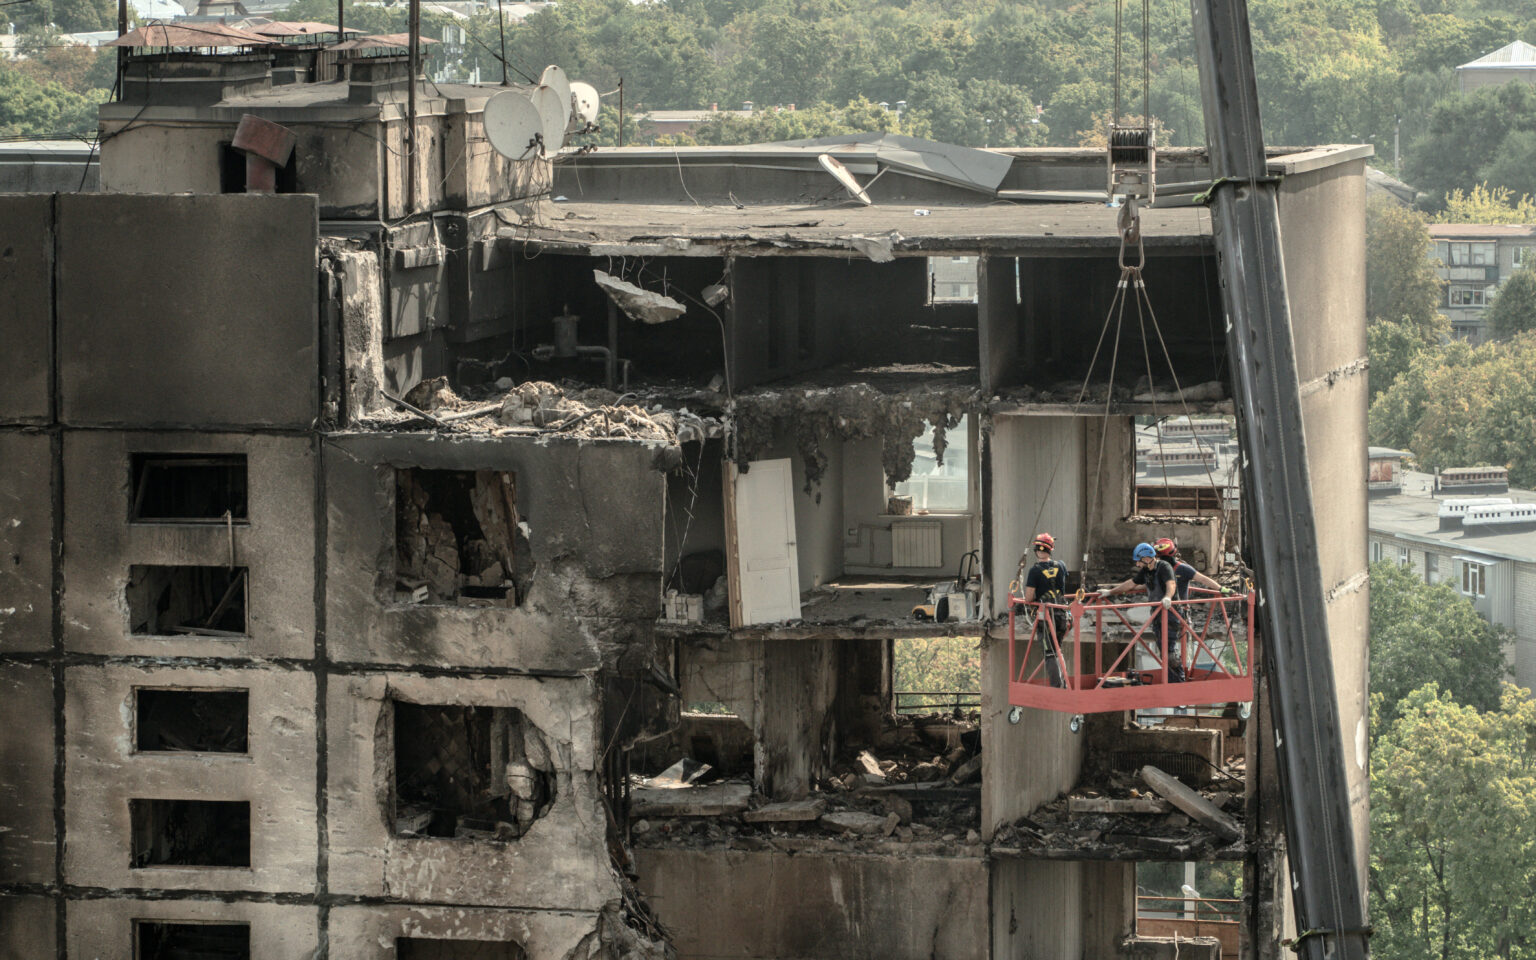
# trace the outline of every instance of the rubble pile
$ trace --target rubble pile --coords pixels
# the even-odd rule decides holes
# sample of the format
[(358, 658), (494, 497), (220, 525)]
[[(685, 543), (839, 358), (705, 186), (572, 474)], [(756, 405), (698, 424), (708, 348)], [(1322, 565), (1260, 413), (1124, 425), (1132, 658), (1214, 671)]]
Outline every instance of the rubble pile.
[(669, 411), (660, 401), (644, 405), (634, 393), (620, 394), (598, 387), (567, 387), (543, 381), (514, 382), (511, 378), (500, 378), (478, 397), (462, 397), (452, 389), (446, 376), (423, 380), (404, 396), (362, 419), (374, 427), (420, 427), (423, 421), (444, 429), (504, 436), (518, 434), (555, 434), (591, 439), (607, 438), (659, 442), (674, 445), (723, 436), (724, 429), (719, 417), (697, 415), (685, 407)]
[[(994, 844), (1042, 854), (1120, 847), (1126, 856), (1154, 859), (1193, 860), (1230, 848), (1241, 849), (1245, 803), (1241, 758), (1223, 766), (1226, 776), (1196, 790), (1149, 766), (1142, 774), (1114, 773), (1096, 786), (1081, 786), (1001, 828), (993, 838)], [(1158, 776), (1149, 782), (1146, 770), (1154, 771)]]

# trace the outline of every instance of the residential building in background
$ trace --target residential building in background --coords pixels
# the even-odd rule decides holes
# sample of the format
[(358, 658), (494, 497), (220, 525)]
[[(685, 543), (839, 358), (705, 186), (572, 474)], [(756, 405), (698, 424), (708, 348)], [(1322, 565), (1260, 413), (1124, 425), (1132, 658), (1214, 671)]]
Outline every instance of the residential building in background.
[(1466, 93), (1479, 88), (1504, 84), (1509, 82), (1536, 83), (1536, 47), (1519, 39), (1482, 57), (1456, 67), (1457, 84), (1459, 92)]
[(1485, 342), (1490, 336), (1486, 312), (1500, 284), (1514, 271), (1530, 264), (1536, 256), (1536, 225), (1444, 223), (1430, 223), (1428, 228), (1432, 243), (1430, 257), (1437, 262), (1436, 270), (1443, 282), (1440, 311), (1450, 319), (1454, 336), (1475, 344)]

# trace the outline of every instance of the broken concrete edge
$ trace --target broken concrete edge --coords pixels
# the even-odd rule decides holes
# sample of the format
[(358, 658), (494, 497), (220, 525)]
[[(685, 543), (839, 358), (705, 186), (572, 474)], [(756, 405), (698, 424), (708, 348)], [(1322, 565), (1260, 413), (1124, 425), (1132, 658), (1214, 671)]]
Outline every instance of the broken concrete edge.
[(1234, 820), (1198, 793), (1170, 775), (1154, 766), (1148, 765), (1141, 769), (1142, 779), (1155, 791), (1192, 818), (1204, 825), (1219, 837), (1229, 842), (1240, 841), (1244, 835), (1242, 827)]

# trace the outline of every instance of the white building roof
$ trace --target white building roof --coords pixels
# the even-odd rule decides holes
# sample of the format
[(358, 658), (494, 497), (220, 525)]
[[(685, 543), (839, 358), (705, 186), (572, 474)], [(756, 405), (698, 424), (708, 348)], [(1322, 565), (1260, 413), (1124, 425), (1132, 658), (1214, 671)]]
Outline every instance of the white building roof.
[(172, 0), (127, 0), (141, 23), (150, 20), (159, 20), (166, 21), (185, 16), (187, 12), (181, 4)]
[(1523, 68), (1536, 69), (1536, 46), (1517, 40), (1486, 55), (1458, 67), (1458, 70), (1472, 69), (1509, 68)]

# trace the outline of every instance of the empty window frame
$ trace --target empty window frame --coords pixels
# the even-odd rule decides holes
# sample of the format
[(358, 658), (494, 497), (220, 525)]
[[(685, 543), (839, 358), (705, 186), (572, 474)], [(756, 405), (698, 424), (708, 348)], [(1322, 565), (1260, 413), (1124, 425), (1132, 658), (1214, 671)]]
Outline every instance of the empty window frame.
[(1425, 553), (1425, 580), (1427, 584), (1436, 584), (1440, 582), (1439, 562), (1440, 558), (1438, 554), (1430, 553)]
[(1519, 268), (1526, 266), (1536, 261), (1536, 247), (1528, 245), (1516, 245), (1512, 247), (1511, 255), (1512, 267)]
[(133, 799), (129, 801), (132, 838), (130, 867), (137, 868), (167, 866), (250, 867), (250, 803), (245, 801), (220, 801), (177, 799)]
[(396, 938), (397, 960), (526, 960), (526, 952), (518, 943), (509, 941), (453, 940), (440, 940), (421, 938)]
[(513, 474), (490, 471), (462, 471), (403, 469), (396, 471), (396, 601), (505, 606), (515, 605), (522, 595), (517, 585), (517, 563), (526, 561), (527, 552), (516, 506), (516, 486)]
[(454, 705), (424, 705), (395, 700), (393, 714), (395, 778), (394, 822), (396, 834), (477, 840), (518, 840), (553, 805), (556, 794), (554, 752), (542, 733), (516, 709)]
[(1400, 566), (1408, 566), (1411, 561), (1410, 549), (1406, 546), (1399, 545), (1397, 548), (1397, 561)]
[(226, 637), (242, 637), (248, 635), (247, 598), (248, 571), (244, 567), (135, 565), (130, 567), (125, 590), (131, 631), (135, 635), (167, 636), (187, 634)]
[(130, 455), (131, 493), (130, 521), (141, 523), (183, 523), (246, 522), (248, 518), (247, 462), (244, 454), (224, 455), (143, 453)]
[(1487, 590), (1487, 573), (1488, 565), (1468, 560), (1461, 560), (1460, 565), (1460, 592), (1468, 597), (1480, 598), (1486, 596)]
[(928, 304), (961, 303), (978, 303), (978, 258), (973, 256), (928, 257)]
[(1370, 558), (1371, 562), (1379, 562), (1383, 557), (1383, 545), (1378, 541), (1370, 541)]
[(136, 920), (134, 924), (134, 960), (247, 960), (251, 957), (249, 924), (178, 921)]
[(968, 511), (970, 504), (969, 458), (969, 416), (962, 415), (957, 426), (945, 430), (943, 448), (938, 445), (934, 426), (929, 423), (923, 434), (914, 441), (914, 459), (909, 479), (892, 485), (895, 495), (912, 496), (914, 512), (957, 513)]
[(249, 692), (245, 690), (175, 690), (140, 688), (135, 690), (135, 750), (142, 752), (197, 752), (243, 754), (248, 751), (248, 710)]

